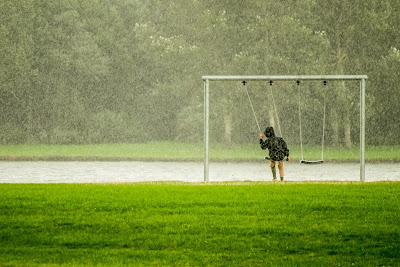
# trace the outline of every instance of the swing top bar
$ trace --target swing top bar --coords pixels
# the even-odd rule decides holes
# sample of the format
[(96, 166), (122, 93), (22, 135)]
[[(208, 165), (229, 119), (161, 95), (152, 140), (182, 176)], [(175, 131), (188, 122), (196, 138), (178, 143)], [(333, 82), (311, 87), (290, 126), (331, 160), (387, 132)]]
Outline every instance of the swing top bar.
[(227, 81), (242, 80), (287, 80), (285, 81), (292, 80), (359, 80), (368, 79), (368, 75), (303, 75), (285, 76), (279, 75), (277, 76), (202, 76), (203, 81), (204, 80), (214, 81), (223, 80)]

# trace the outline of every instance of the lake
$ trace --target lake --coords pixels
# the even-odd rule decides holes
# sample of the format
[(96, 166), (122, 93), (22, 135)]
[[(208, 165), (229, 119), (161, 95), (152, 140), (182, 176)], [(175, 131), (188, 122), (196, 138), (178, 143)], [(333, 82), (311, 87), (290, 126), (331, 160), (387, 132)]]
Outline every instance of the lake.
[[(0, 161), (0, 183), (107, 183), (165, 181), (203, 182), (203, 162), (144, 162), (138, 161), (104, 162), (98, 161), (88, 162), (30, 161)], [(293, 162), (285, 162), (285, 181), (359, 181), (360, 173), (359, 163), (326, 163), (318, 165), (307, 165)], [(216, 181), (220, 182), (227, 181), (272, 181), (272, 175), (268, 162), (239, 163), (210, 163), (210, 182)], [(400, 163), (366, 163), (366, 181), (400, 181)]]

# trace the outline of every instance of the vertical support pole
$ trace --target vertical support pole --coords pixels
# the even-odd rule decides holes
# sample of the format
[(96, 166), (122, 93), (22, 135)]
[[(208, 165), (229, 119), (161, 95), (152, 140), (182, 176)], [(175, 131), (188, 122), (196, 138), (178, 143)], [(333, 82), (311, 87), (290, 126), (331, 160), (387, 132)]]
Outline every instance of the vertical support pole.
[(204, 82), (204, 182), (209, 182), (209, 81), (207, 78)]
[(361, 182), (365, 182), (365, 119), (366, 121), (365, 112), (365, 79), (361, 79), (360, 84), (360, 180)]

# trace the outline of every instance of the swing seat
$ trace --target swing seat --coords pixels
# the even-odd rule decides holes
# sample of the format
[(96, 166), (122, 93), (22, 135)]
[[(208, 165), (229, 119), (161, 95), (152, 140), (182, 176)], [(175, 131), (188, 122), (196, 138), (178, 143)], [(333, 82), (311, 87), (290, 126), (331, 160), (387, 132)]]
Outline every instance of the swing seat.
[(265, 156), (264, 159), (272, 161), (270, 160), (272, 159), (268, 156)]
[(301, 160), (300, 163), (305, 164), (323, 164), (324, 162), (324, 160), (309, 161), (307, 160)]

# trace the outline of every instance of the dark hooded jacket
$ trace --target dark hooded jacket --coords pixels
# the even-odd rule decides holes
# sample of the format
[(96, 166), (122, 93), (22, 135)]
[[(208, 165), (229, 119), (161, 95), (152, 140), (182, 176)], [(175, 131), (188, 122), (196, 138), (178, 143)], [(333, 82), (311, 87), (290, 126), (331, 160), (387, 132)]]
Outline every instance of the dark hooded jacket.
[(269, 156), (271, 160), (276, 161), (282, 161), (285, 157), (289, 157), (289, 150), (286, 143), (282, 137), (276, 137), (275, 135), (274, 128), (272, 127), (267, 127), (264, 133), (266, 138), (266, 140), (260, 139), (260, 144), (262, 149), (264, 149), (264, 151), (267, 147), (269, 151)]

